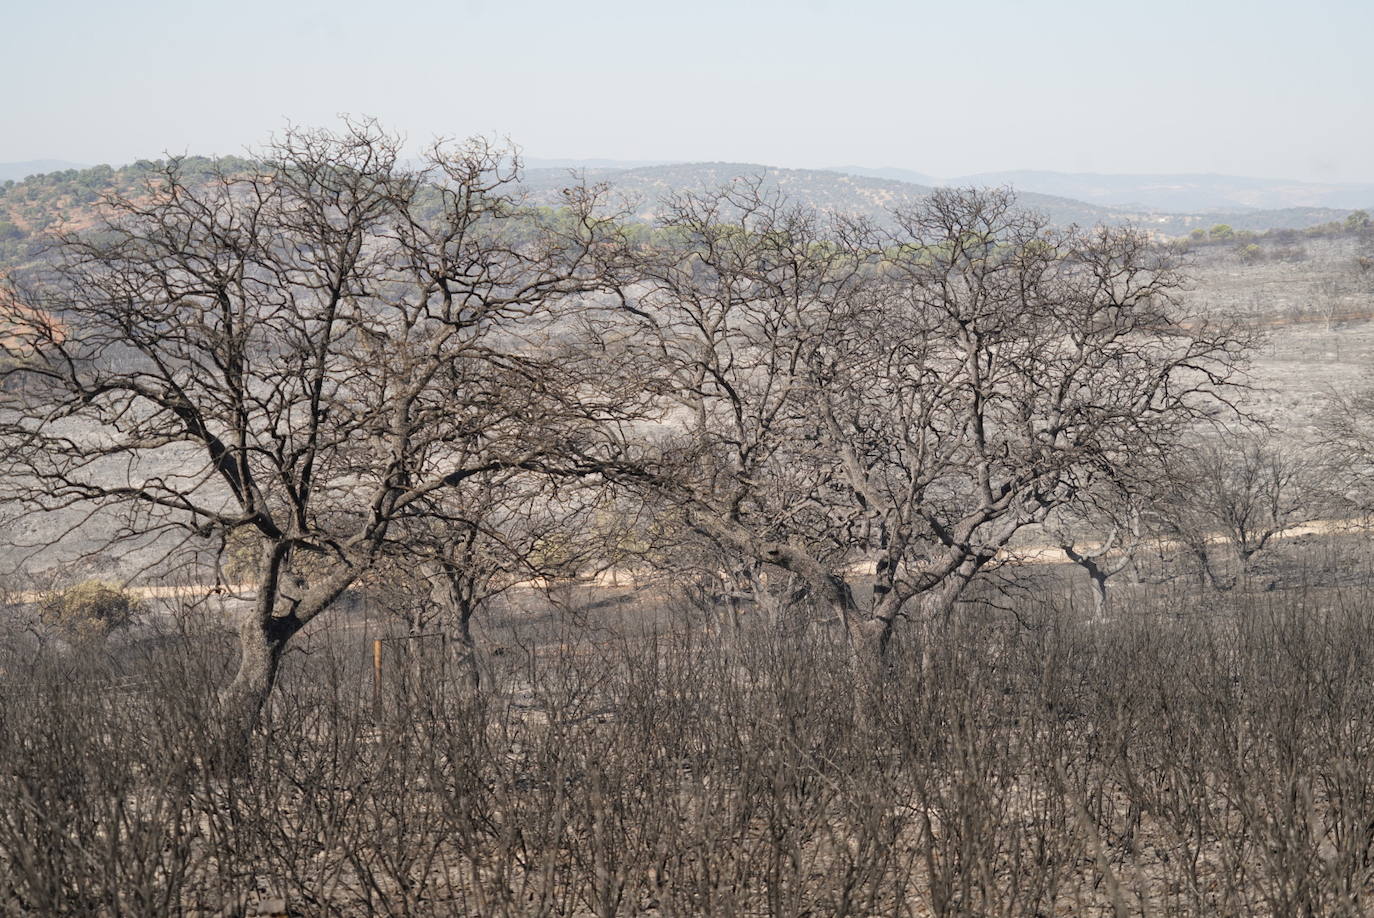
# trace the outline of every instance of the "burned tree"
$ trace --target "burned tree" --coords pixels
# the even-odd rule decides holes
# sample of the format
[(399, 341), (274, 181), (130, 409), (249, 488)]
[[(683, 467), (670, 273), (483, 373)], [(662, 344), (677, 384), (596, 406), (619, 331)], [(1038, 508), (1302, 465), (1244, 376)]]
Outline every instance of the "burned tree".
[(656, 397), (662, 425), (651, 431), (630, 431), (622, 479), (651, 503), (660, 521), (676, 526), (674, 556), (694, 559), (707, 601), (725, 614), (727, 630), (734, 628), (745, 605), (763, 598), (762, 573), (781, 546), (800, 545), (793, 565), (809, 561), (808, 580), (825, 582), (827, 568), (843, 570), (845, 549), (827, 529), (826, 509), (811, 500), (833, 473), (828, 457), (819, 452), (805, 367), (807, 351), (816, 347), (810, 324), (826, 317), (823, 299), (830, 298), (830, 314), (840, 313), (839, 299), (852, 295), (870, 261), (862, 227), (827, 223), (815, 212), (770, 198), (755, 181), (744, 181), (708, 196), (684, 195), (666, 201), (658, 246), (643, 255), (626, 327), (607, 335), (608, 349), (622, 369)]
[(1097, 495), (1090, 494), (1053, 519), (1048, 527), (1066, 558), (1086, 574), (1091, 588), (1095, 618), (1100, 620), (1107, 608), (1109, 581), (1136, 566), (1136, 554), (1146, 537), (1144, 488), (1123, 487), (1118, 482), (1107, 482)]
[(885, 649), (898, 619), (914, 613), (937, 621), (1021, 529), (1080, 499), (1096, 480), (1169, 439), (1219, 405), (1242, 347), (1233, 335), (1183, 313), (1179, 275), (1169, 256), (1129, 229), (1057, 230), (1020, 211), (1006, 192), (940, 191), (913, 211), (895, 214), (896, 231), (885, 234), (784, 206), (747, 185), (675, 202), (665, 222), (681, 245), (652, 274), (637, 306), (657, 356), (655, 390), (671, 394), (664, 413), (676, 423), (677, 436), (656, 441), (654, 457), (628, 477), (682, 515), (691, 527), (745, 559), (790, 571), (836, 612), (852, 640)]
[[(1260, 433), (1220, 436), (1179, 450), (1165, 466), (1164, 484), (1149, 508), (1163, 534), (1175, 541), (1193, 560), (1199, 581), (1220, 589), (1230, 589), (1250, 574), (1256, 556), (1286, 529), (1313, 518), (1317, 505), (1311, 465), (1293, 450)], [(1228, 555), (1235, 573), (1226, 573)]]
[(520, 470), (502, 469), (481, 473), (424, 501), (421, 512), (409, 516), (392, 530), (387, 556), (377, 569), (377, 578), (389, 584), (381, 593), (384, 606), (407, 621), (413, 634), (442, 632), (457, 644), (470, 687), (481, 688), (481, 661), (473, 626), (475, 616), (513, 588), (545, 585), (574, 577), (609, 558), (604, 536), (615, 528), (598, 515), (606, 490), (591, 483), (530, 475)]
[[(608, 287), (621, 253), (616, 223), (599, 215), (594, 193), (571, 190), (561, 212), (529, 211), (512, 192), (513, 160), (507, 151), (480, 141), (432, 147), (418, 170), (398, 166), (398, 142), (367, 122), (338, 132), (295, 131), (270, 148), (252, 173), (187, 176), (174, 159), (136, 196), (109, 201), (109, 219), (99, 233), (65, 237), (49, 275), (9, 295), (7, 346), (27, 358), (4, 368), (3, 434), (8, 455), (4, 487), (35, 512), (79, 505), (125, 517), (124, 532), (167, 531), (202, 549), (248, 541), (253, 547), (254, 612), (242, 624), (238, 672), (224, 694), (229, 722), (250, 727), (272, 685), (286, 643), (383, 556), (397, 524), (462, 483), (487, 473), (579, 474), (562, 459), (601, 406), (547, 382), (552, 339), (580, 297)], [(486, 387), (485, 379), (520, 376), (520, 401), (509, 402), (513, 387)]]

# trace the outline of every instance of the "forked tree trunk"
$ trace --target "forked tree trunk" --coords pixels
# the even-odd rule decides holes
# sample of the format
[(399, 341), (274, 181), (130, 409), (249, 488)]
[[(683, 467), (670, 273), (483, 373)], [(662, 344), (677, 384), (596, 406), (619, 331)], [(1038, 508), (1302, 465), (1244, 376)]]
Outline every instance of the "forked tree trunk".
[(756, 609), (760, 607), (759, 586), (746, 566), (732, 570), (722, 578), (725, 593), (720, 615), (719, 630), (723, 650), (734, 662), (743, 644), (743, 633), (748, 605), (751, 601)]
[(302, 622), (294, 613), (288, 616), (276, 615), (281, 577), (289, 550), (282, 543), (272, 543), (264, 547), (262, 569), (253, 610), (239, 628), (239, 666), (233, 679), (220, 694), (221, 748), (218, 752), (221, 766), (235, 770), (245, 767), (252, 734), (260, 722), (263, 710), (274, 687), (281, 659), (289, 641), (302, 628)]
[(475, 638), (472, 632), (471, 623), (479, 605), (475, 583), (468, 578), (468, 572), (457, 564), (443, 563), (440, 572), (443, 578), (434, 594), (443, 604), (445, 613), (445, 631), (454, 628), (454, 636), (460, 648), (461, 660), (467, 683), (474, 693), (481, 690), (481, 661)]
[(849, 633), (851, 657), (859, 671), (867, 673), (875, 679), (887, 661), (901, 605), (894, 593), (889, 593), (878, 600), (866, 614), (851, 613), (853, 624)]
[(921, 670), (923, 677), (929, 677), (934, 667), (933, 648), (937, 635), (946, 630), (955, 607), (970, 579), (963, 577), (954, 577), (923, 595), (920, 600), (920, 611), (919, 616), (923, 632), (921, 655)]
[[(893, 592), (883, 596), (866, 615), (859, 613), (852, 603), (847, 609), (836, 610), (842, 616), (847, 615), (851, 624), (847, 633), (855, 662), (868, 666), (876, 662), (880, 664), (887, 658), (903, 604)], [(927, 637), (937, 632), (948, 620), (971, 577), (960, 572), (920, 596), (917, 600), (918, 610), (917, 617)], [(923, 641), (923, 670), (928, 668), (929, 639)]]
[(1119, 557), (1109, 560), (1117, 544), (1119, 529), (1114, 527), (1106, 542), (1094, 550), (1078, 550), (1070, 542), (1061, 543), (1061, 547), (1070, 561), (1081, 567), (1088, 575), (1094, 604), (1093, 621), (1104, 621), (1107, 607), (1109, 578), (1121, 573), (1129, 568), (1135, 568), (1134, 554), (1139, 543), (1138, 521), (1130, 530), (1134, 535), (1134, 540), (1126, 542), (1117, 552)]
[(237, 769), (245, 763), (253, 732), (261, 721), (262, 712), (274, 687), (282, 656), (290, 639), (300, 628), (299, 622), (294, 618), (268, 616), (265, 621), (255, 616), (244, 622), (239, 633), (239, 666), (233, 679), (220, 695), (221, 739), (220, 761), (226, 768)]
[(1105, 617), (1107, 602), (1107, 583), (1108, 575), (1100, 568), (1095, 566), (1089, 569), (1094, 606), (1094, 621), (1102, 621)]
[(474, 610), (469, 607), (464, 607), (458, 616), (458, 629), (457, 638), (461, 649), (462, 661), (469, 686), (474, 693), (479, 692), (481, 688), (481, 662), (475, 640), (471, 630), (471, 620)]
[(1087, 573), (1093, 601), (1093, 621), (1103, 621), (1107, 604), (1108, 578), (1116, 571), (1109, 571), (1099, 564), (1094, 556), (1084, 555), (1075, 552), (1070, 545), (1064, 547), (1069, 558)]

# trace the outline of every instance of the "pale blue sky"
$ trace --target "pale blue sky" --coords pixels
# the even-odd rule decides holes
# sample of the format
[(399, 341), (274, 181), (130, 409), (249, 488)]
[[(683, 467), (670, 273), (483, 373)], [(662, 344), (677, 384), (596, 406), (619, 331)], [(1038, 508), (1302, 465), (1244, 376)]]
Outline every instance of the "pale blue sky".
[(1217, 172), (1314, 180), (1374, 181), (1374, 0), (1212, 0), (965, 2), (698, 0), (692, 3), (514, 0), (356, 2), (352, 0), (126, 0), (122, 2), (0, 1), (0, 70), (3, 92), (0, 162), (47, 158), (120, 162), (172, 152), (240, 152), (290, 121), (331, 124), (338, 113), (373, 114), (418, 144), (432, 135), (509, 134), (530, 156), (749, 161), (788, 166), (899, 166), (944, 176), (1013, 168), (1116, 172)]

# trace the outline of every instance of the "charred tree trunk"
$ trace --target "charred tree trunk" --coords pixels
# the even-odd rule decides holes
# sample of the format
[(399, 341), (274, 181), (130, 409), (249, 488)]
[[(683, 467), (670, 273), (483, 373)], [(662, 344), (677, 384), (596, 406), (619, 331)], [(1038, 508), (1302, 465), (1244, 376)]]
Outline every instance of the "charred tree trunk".
[(281, 616), (276, 614), (280, 582), (289, 551), (284, 544), (277, 542), (266, 546), (263, 553), (263, 566), (253, 611), (244, 621), (239, 630), (239, 665), (234, 677), (220, 695), (222, 733), (220, 757), (223, 767), (238, 769), (245, 765), (252, 734), (259, 724), (263, 710), (275, 684), (281, 658), (291, 637), (300, 629), (302, 623), (295, 615)]
[(481, 662), (475, 640), (471, 630), (471, 621), (474, 610), (470, 605), (460, 609), (457, 624), (457, 638), (461, 649), (462, 661), (469, 686), (474, 693), (481, 691)]
[(1133, 558), (1141, 540), (1139, 518), (1138, 514), (1133, 515), (1126, 531), (1134, 537), (1117, 548), (1122, 528), (1115, 526), (1103, 544), (1092, 550), (1080, 550), (1068, 541), (1062, 541), (1060, 546), (1070, 561), (1083, 568), (1088, 575), (1094, 605), (1093, 618), (1099, 621), (1104, 618), (1108, 599), (1108, 579), (1130, 568), (1136, 569), (1137, 581), (1140, 575)]
[(921, 671), (924, 676), (929, 676), (934, 666), (933, 646), (939, 633), (946, 628), (958, 601), (971, 578), (971, 574), (967, 576), (959, 575), (951, 578), (939, 586), (929, 591), (920, 598), (920, 618), (924, 631), (921, 650)]
[(1107, 573), (1094, 564), (1089, 570), (1090, 582), (1094, 605), (1093, 615), (1095, 620), (1100, 620), (1104, 618), (1107, 605)]
[(246, 621), (240, 629), (239, 640), (240, 659), (236, 674), (220, 697), (227, 739), (246, 745), (249, 737), (260, 721), (262, 711), (275, 684), (281, 658), (291, 637), (300, 629), (300, 623), (294, 616), (282, 617), (269, 615), (264, 622), (255, 618)]
[(282, 657), (292, 637), (314, 616), (334, 602), (356, 577), (357, 569), (350, 565), (342, 566), (321, 580), (307, 593), (301, 583), (302, 595), (290, 598), (289, 612), (280, 615), (279, 605), (283, 599), (281, 587), (290, 549), (284, 542), (273, 542), (264, 549), (263, 567), (254, 608), (239, 629), (239, 665), (234, 677), (221, 693), (219, 698), (222, 729), (221, 757), (226, 768), (242, 768), (246, 762), (252, 734), (260, 723), (263, 710), (275, 685)]
[(1106, 569), (1097, 562), (1096, 556), (1079, 554), (1070, 546), (1062, 546), (1067, 556), (1087, 573), (1093, 600), (1093, 620), (1101, 620), (1105, 614), (1107, 599), (1108, 579), (1113, 572)]
[[(897, 622), (909, 600), (914, 598), (919, 609), (917, 617), (927, 638), (946, 625), (955, 606), (983, 562), (976, 557), (967, 560), (941, 581), (915, 597), (893, 588), (875, 592), (873, 604), (866, 615), (857, 610), (851, 593), (847, 589), (835, 599), (837, 607), (842, 601), (848, 604), (840, 611), (846, 621), (852, 655), (857, 663), (876, 671), (884, 666), (890, 652)], [(924, 640), (923, 671), (928, 668), (929, 640)]]
[(466, 681), (474, 693), (481, 690), (481, 661), (471, 624), (480, 603), (477, 582), (465, 566), (446, 560), (441, 566), (443, 579), (441, 588), (438, 592), (446, 609), (446, 619), (455, 632), (455, 637), (460, 648), (461, 663), (466, 675)]

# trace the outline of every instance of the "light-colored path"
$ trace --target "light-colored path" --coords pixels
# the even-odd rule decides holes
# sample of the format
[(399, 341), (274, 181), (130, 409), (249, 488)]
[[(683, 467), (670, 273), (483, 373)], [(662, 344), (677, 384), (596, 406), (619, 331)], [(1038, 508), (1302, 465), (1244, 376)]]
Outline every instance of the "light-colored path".
[[(1273, 537), (1279, 539), (1289, 539), (1312, 535), (1369, 533), (1371, 527), (1368, 521), (1356, 519), (1339, 519), (1335, 520), (1315, 520), (1293, 525), (1282, 530)], [(1002, 563), (1047, 564), (1069, 563), (1070, 560), (1062, 548), (1055, 545), (1044, 544), (1007, 548), (998, 560), (1005, 559)], [(1173, 550), (1183, 547), (1180, 543), (1167, 540), (1151, 540), (1149, 544), (1162, 550)], [(1208, 536), (1208, 541), (1214, 543), (1225, 541), (1225, 536), (1218, 532)], [(1081, 546), (1084, 550), (1093, 550), (1099, 546), (1090, 544)]]
[[(251, 599), (256, 592), (253, 584), (241, 583), (214, 585), (203, 584), (137, 585), (126, 588), (130, 594), (142, 600), (176, 599), (195, 600), (217, 595), (229, 599)], [(1315, 520), (1288, 527), (1274, 537), (1280, 539), (1289, 539), (1312, 535), (1368, 533), (1371, 529), (1370, 521), (1355, 519)], [(999, 557), (999, 564), (1024, 564), (1049, 565), (1069, 563), (1069, 559), (1061, 547), (1051, 544), (1033, 544), (1005, 549)], [(634, 586), (651, 578), (644, 570), (618, 569), (599, 572), (594, 576), (577, 581), (577, 586), (617, 587)], [(10, 602), (30, 603), (40, 601), (45, 591), (27, 590), (7, 597)], [(516, 585), (534, 589), (546, 589), (555, 585), (539, 580), (529, 580)], [(1182, 547), (1176, 542), (1156, 541), (1149, 544), (1161, 550), (1170, 550)], [(1225, 537), (1214, 533), (1208, 541), (1221, 542)], [(1094, 549), (1094, 545), (1084, 545), (1085, 550)], [(852, 571), (862, 573), (856, 565)]]

